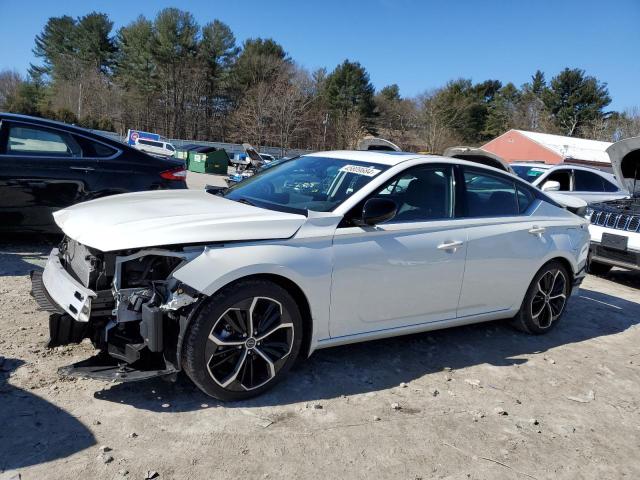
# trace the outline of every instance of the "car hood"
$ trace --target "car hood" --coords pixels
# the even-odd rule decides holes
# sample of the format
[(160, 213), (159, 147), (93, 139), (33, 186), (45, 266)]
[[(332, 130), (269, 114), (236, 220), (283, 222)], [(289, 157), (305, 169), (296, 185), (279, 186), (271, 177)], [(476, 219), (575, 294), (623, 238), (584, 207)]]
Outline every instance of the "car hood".
[[(634, 196), (640, 196), (640, 166), (640, 137), (633, 137), (616, 142), (606, 149), (610, 158), (615, 175), (618, 181)], [(634, 189), (634, 182), (635, 184), (635, 192)]]
[(286, 213), (256, 207), (233, 201), (200, 190), (164, 190), (132, 193), (112, 196), (78, 204), (54, 213), (54, 220), (66, 235), (83, 244), (102, 251), (111, 251), (163, 245), (190, 244), (211, 242), (274, 239), (288, 238), (294, 235), (307, 218), (303, 215)]

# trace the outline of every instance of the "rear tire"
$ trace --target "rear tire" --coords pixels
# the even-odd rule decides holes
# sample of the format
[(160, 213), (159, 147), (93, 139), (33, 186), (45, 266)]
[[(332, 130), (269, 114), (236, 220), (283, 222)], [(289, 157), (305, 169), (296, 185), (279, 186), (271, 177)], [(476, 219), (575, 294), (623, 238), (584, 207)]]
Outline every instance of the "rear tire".
[(605, 275), (610, 272), (613, 266), (606, 264), (591, 260), (593, 261), (589, 261), (588, 272), (594, 275)]
[(300, 351), (303, 331), (301, 314), (293, 297), (283, 288), (275, 283), (263, 280), (245, 280), (231, 285), (203, 301), (197, 310), (186, 332), (183, 351), (183, 368), (192, 381), (205, 393), (220, 400), (227, 401), (244, 400), (258, 395), (274, 386), (289, 371)]
[(527, 291), (519, 312), (512, 320), (512, 325), (519, 330), (531, 334), (543, 334), (553, 329), (560, 319), (565, 309), (570, 292), (570, 276), (563, 264), (558, 261), (550, 261), (537, 272)]

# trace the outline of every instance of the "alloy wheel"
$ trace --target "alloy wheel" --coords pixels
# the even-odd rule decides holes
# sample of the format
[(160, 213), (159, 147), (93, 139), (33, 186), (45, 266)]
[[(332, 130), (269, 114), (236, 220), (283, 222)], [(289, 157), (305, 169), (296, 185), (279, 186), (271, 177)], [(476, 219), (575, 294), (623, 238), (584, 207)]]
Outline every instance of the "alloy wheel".
[(544, 273), (537, 283), (537, 289), (532, 298), (530, 307), (532, 320), (539, 328), (544, 329), (549, 328), (555, 320), (557, 320), (563, 311), (566, 302), (567, 288), (567, 281), (565, 275), (560, 269), (551, 269)]
[(261, 387), (274, 378), (283, 365), (293, 346), (294, 334), (294, 327), (281, 303), (269, 297), (254, 297), (239, 302), (226, 310), (214, 324), (209, 334), (205, 351), (208, 373), (216, 383), (227, 390), (236, 391), (248, 391)]

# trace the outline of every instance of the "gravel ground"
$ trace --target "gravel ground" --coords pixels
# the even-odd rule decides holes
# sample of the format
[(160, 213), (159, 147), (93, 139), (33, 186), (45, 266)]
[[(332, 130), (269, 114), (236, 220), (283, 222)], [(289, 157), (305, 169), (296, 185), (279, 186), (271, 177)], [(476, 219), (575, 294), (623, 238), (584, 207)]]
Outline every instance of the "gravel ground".
[[(219, 186), (226, 186), (225, 176), (220, 175), (206, 174), (188, 171), (187, 174), (187, 184), (190, 189), (203, 189), (206, 185)], [(231, 168), (228, 169), (229, 173), (235, 171)]]
[(562, 322), (548, 336), (532, 337), (519, 333), (500, 323), (490, 323), (319, 351), (301, 364), (273, 391), (249, 402), (221, 404), (199, 392), (182, 376), (174, 384), (159, 380), (127, 384), (108, 384), (91, 380), (67, 380), (57, 377), (57, 368), (91, 356), (92, 348), (87, 344), (46, 350), (42, 345), (47, 335), (47, 314), (38, 311), (30, 295), (29, 271), (42, 265), (51, 244), (17, 241), (0, 244), (0, 477), (29, 479), (87, 478), (98, 479), (180, 479), (277, 478), (512, 479), (640, 479), (640, 275), (614, 270), (606, 279), (589, 276), (571, 300)]

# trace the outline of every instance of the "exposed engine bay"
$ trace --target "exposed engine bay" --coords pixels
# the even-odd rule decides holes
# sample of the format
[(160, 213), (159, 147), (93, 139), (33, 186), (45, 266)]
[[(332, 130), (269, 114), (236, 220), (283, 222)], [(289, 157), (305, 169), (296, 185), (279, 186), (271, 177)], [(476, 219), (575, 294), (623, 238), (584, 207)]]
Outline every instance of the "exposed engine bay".
[[(74, 309), (61, 311), (59, 302), (51, 301), (34, 289), (34, 295), (41, 308), (50, 312), (50, 347), (79, 342), (87, 337), (101, 353), (95, 357), (73, 367), (67, 367), (63, 373), (104, 378), (115, 376), (122, 380), (135, 380), (179, 370), (179, 341), (187, 322), (188, 315), (200, 294), (172, 277), (173, 272), (201, 252), (202, 248), (152, 248), (139, 250), (104, 253), (87, 247), (69, 238), (65, 238), (56, 253), (64, 270), (83, 286), (96, 294), (90, 301), (90, 312), (82, 311), (74, 318)], [(107, 368), (111, 363), (114, 370)]]
[(594, 209), (615, 213), (618, 213), (632, 215), (640, 215), (640, 196), (634, 196), (634, 197), (612, 200), (604, 202), (594, 203), (589, 206)]

